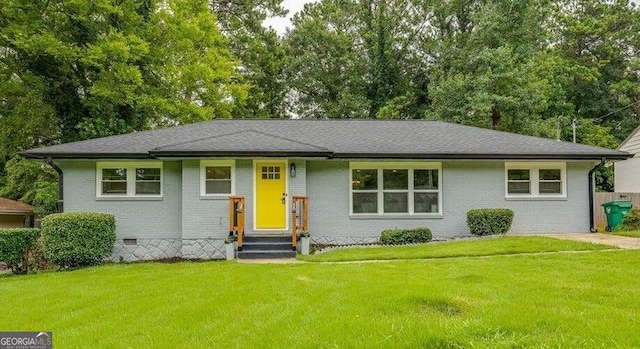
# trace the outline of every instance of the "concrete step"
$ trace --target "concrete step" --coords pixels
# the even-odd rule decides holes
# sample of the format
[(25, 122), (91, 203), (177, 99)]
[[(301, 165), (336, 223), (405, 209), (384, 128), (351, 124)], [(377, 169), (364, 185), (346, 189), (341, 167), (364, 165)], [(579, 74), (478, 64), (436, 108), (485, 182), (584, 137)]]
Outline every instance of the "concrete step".
[(272, 236), (258, 236), (254, 235), (252, 236), (244, 236), (243, 238), (243, 242), (249, 243), (254, 242), (261, 242), (259, 243), (268, 242), (272, 242), (274, 243), (278, 242), (291, 243), (291, 236), (282, 235)]
[(291, 258), (295, 258), (296, 252), (293, 248), (290, 236), (282, 235), (269, 236), (260, 235), (244, 236), (242, 250), (238, 252), (238, 259), (268, 259)]
[(291, 250), (287, 251), (273, 250), (248, 251), (247, 251), (243, 250), (244, 251), (238, 251), (237, 255), (238, 259), (269, 259), (290, 258), (295, 258), (296, 252)]
[(292, 246), (291, 242), (275, 242), (277, 243), (269, 242), (244, 242), (242, 248), (243, 251), (263, 251), (267, 250), (288, 251), (292, 251)]

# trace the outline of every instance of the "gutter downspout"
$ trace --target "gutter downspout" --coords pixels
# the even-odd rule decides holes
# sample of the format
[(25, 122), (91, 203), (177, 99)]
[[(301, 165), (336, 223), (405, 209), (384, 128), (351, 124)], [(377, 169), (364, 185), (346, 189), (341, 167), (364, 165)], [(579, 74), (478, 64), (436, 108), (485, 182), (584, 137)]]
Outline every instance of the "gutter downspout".
[(594, 176), (594, 172), (601, 168), (606, 162), (606, 158), (602, 158), (600, 163), (593, 168), (588, 172), (589, 202), (589, 210), (590, 232), (595, 234), (597, 231), (594, 220), (594, 197), (595, 193)]
[(63, 195), (64, 189), (63, 172), (61, 168), (54, 163), (51, 158), (45, 158), (47, 159), (43, 159), (45, 163), (52, 167), (58, 174), (58, 193), (57, 212), (60, 213), (64, 212), (64, 199)]

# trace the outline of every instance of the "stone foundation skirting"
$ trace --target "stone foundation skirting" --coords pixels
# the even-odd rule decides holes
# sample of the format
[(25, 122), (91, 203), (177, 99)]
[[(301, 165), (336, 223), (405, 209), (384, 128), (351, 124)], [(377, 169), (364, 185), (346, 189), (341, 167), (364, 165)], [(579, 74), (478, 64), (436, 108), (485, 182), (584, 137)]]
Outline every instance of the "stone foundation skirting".
[(226, 253), (224, 243), (225, 239), (182, 239), (182, 257), (188, 259), (226, 259)]
[(320, 245), (353, 245), (374, 244), (378, 242), (379, 236), (314, 236), (312, 233), (311, 238), (311, 244)]
[[(114, 247), (114, 251), (110, 259), (115, 262), (131, 262), (151, 260), (158, 260), (174, 258), (195, 259), (226, 259), (225, 238), (212, 238), (210, 239), (135, 239), (135, 242), (127, 241), (132, 244), (125, 244), (124, 239), (117, 239)], [(376, 244), (378, 240), (379, 236), (315, 236), (311, 234), (311, 244), (336, 246)]]
[(224, 237), (219, 239), (135, 239), (135, 244), (125, 244), (124, 239), (117, 239), (114, 247), (114, 251), (110, 259), (115, 262), (130, 262), (150, 260), (157, 260), (173, 258), (198, 259), (225, 259), (226, 255), (224, 243)]

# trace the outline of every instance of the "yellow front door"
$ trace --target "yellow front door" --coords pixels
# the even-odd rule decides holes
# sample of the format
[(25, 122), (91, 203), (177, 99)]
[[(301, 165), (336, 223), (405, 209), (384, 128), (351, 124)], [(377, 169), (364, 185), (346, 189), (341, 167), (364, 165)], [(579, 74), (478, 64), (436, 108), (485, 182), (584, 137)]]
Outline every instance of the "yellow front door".
[(286, 229), (286, 182), (285, 163), (259, 162), (255, 166), (256, 180), (256, 229)]

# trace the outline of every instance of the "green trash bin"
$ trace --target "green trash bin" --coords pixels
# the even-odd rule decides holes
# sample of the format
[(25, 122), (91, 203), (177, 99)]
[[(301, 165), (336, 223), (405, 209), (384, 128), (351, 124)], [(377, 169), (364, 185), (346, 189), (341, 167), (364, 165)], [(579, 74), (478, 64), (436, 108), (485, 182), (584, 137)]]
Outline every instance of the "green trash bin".
[(624, 216), (631, 211), (633, 205), (631, 201), (625, 200), (615, 200), (602, 204), (607, 220), (606, 231), (611, 231), (621, 224)]

